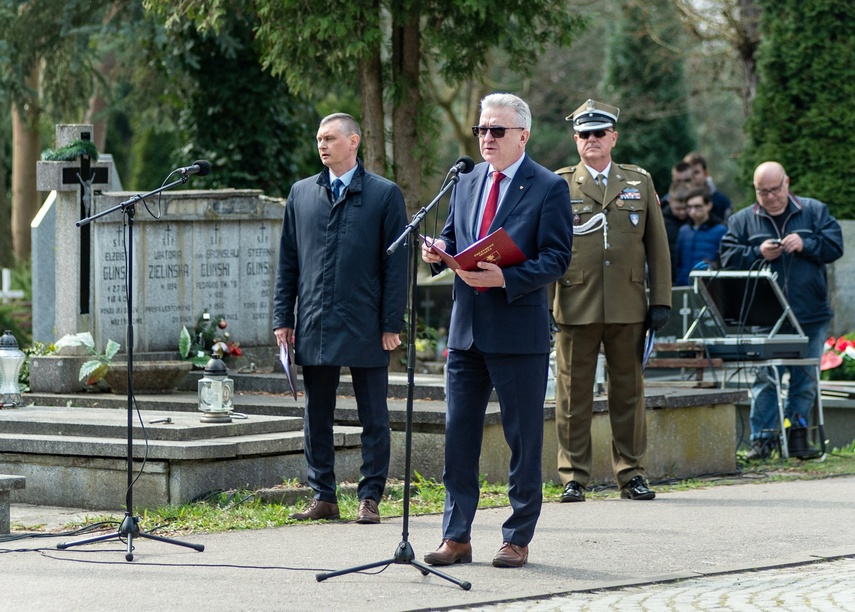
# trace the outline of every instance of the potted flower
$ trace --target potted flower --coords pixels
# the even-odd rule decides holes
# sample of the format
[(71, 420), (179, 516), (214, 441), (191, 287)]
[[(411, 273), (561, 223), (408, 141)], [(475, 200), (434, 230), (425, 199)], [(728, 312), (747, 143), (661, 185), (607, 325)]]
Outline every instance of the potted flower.
[(90, 386), (94, 385), (103, 379), (109, 371), (113, 358), (121, 346), (113, 340), (108, 340), (107, 344), (103, 353), (99, 353), (95, 347), (95, 342), (90, 332), (83, 332), (76, 334), (69, 334), (59, 339), (55, 345), (57, 349), (69, 347), (84, 347), (90, 354), (92, 358), (82, 364), (79, 371), (79, 380)]

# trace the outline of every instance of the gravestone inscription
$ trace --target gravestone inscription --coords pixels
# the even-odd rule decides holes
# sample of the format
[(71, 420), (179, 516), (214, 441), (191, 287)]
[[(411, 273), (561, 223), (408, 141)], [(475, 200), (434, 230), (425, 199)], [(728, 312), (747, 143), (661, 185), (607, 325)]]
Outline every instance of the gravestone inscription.
[[(275, 343), (271, 330), (273, 289), (278, 255), (278, 242), (284, 201), (268, 198), (257, 190), (170, 191), (162, 194), (159, 219), (151, 218), (142, 204), (138, 204), (134, 224), (133, 290), (135, 351), (176, 351), (181, 327), (187, 325), (191, 330), (203, 311), (226, 319), (231, 339), (246, 347), (271, 345)], [(100, 218), (94, 225), (93, 245), (94, 294), (93, 333), (99, 346), (109, 339), (123, 339), (127, 323), (126, 292), (128, 273), (126, 269), (127, 229), (120, 213)], [(130, 193), (105, 193), (95, 199), (97, 210), (105, 210), (127, 199)], [(158, 204), (153, 199), (148, 207), (157, 213)]]

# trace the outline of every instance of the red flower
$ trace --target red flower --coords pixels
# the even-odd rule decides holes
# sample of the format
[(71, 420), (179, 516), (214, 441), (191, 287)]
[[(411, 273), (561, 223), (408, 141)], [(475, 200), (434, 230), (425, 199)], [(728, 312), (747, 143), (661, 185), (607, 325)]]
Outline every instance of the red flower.
[(821, 370), (823, 371), (832, 369), (836, 368), (842, 364), (843, 360), (841, 356), (833, 351), (825, 351), (822, 357), (821, 364)]
[(843, 353), (851, 343), (843, 337), (841, 336), (837, 341), (834, 347), (836, 351)]

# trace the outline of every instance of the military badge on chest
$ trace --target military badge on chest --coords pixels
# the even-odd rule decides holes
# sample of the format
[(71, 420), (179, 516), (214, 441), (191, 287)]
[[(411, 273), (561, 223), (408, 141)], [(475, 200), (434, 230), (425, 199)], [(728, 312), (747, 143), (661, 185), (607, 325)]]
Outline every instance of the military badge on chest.
[(582, 218), (581, 214), (587, 214), (593, 212), (592, 206), (587, 205), (580, 207), (574, 207), (574, 213), (573, 222), (574, 226), (578, 226), (582, 225)]

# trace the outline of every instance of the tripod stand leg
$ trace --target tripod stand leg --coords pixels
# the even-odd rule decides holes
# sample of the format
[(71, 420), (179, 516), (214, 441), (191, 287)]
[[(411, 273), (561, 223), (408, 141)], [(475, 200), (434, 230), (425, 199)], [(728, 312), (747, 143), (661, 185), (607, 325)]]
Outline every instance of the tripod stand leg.
[(120, 537), (120, 533), (111, 533), (74, 541), (57, 544), (56, 549), (63, 550), (76, 546), (93, 543), (114, 539), (118, 539)]
[(456, 584), (466, 591), (471, 590), (471, 583), (458, 579), (433, 568), (416, 560), (413, 549), (407, 540), (401, 542), (396, 550), (394, 557), (390, 559), (332, 572), (316, 574), (316, 579), (319, 583), (328, 578), (362, 571), (386, 565), (397, 564), (411, 565), (417, 569), (425, 576), (432, 574)]
[(190, 548), (199, 552), (204, 552), (205, 546), (201, 544), (194, 544), (173, 539), (144, 532), (141, 532), (137, 535), (140, 537), (185, 547)]
[(71, 542), (61, 543), (57, 545), (57, 549), (62, 550), (75, 546), (116, 539), (126, 538), (127, 548), (125, 557), (127, 561), (133, 561), (134, 557), (133, 552), (133, 541), (134, 537), (140, 537), (154, 540), (185, 547), (193, 549), (199, 552), (204, 551), (204, 545), (184, 542), (177, 540), (143, 532), (139, 528), (139, 518), (130, 514), (126, 514), (117, 532), (110, 534), (100, 535)]
[(396, 563), (395, 558), (385, 560), (341, 570), (316, 574), (316, 578), (317, 582), (321, 582), (329, 578), (347, 574), (354, 573), (383, 566), (390, 565)]
[(471, 589), (471, 583), (467, 581), (461, 580), (451, 576), (443, 572), (414, 559), (410, 564), (420, 569), (423, 575), (430, 573), (460, 586), (462, 589), (467, 591)]

